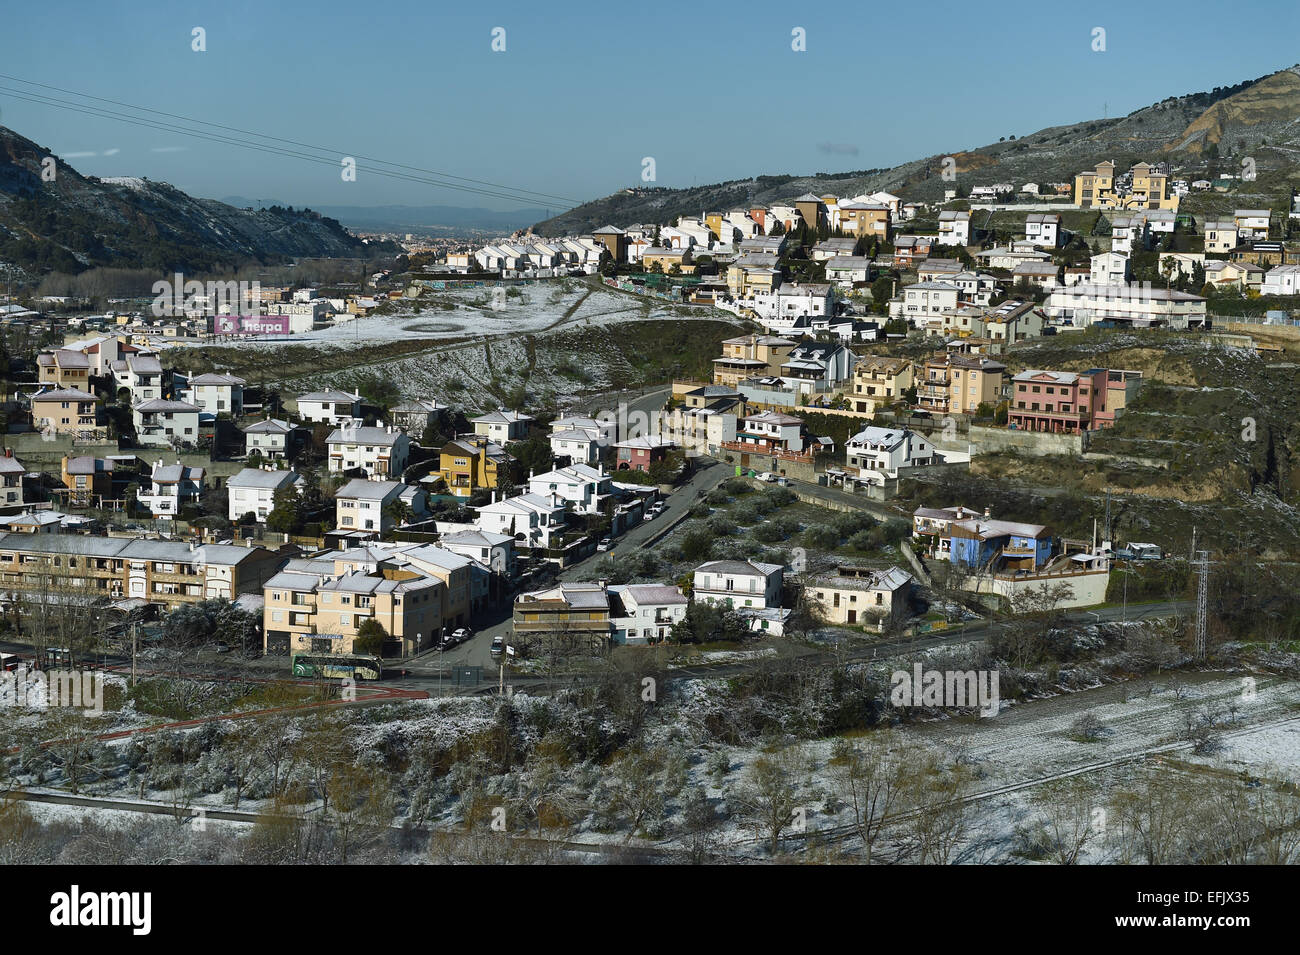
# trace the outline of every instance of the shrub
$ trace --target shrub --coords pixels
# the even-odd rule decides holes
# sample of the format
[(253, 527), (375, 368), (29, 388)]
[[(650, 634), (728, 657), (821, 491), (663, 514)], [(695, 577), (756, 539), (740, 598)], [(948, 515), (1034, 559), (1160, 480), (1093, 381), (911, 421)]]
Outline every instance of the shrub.
[(837, 530), (829, 525), (820, 524), (811, 526), (802, 533), (802, 541), (805, 546), (817, 549), (833, 549), (840, 543), (840, 536)]
[(681, 540), (681, 553), (684, 558), (691, 561), (703, 561), (708, 559), (713, 545), (714, 534), (705, 528), (697, 528), (686, 533)]

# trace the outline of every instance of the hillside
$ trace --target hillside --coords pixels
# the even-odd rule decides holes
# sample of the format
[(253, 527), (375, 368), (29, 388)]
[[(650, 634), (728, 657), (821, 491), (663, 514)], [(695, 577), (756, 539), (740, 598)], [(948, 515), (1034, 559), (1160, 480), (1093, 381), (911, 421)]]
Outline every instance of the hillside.
[(211, 200), (194, 198), (168, 184), (135, 178), (106, 179), (84, 176), (62, 161), (57, 162), (54, 182), (42, 181), (42, 160), (52, 152), (6, 128), (0, 126), (0, 259), (31, 272), (78, 272), (96, 266), (198, 271), (250, 261), (271, 262), (301, 257), (365, 256), (373, 251), (334, 220), (304, 209), (241, 209)]
[[(963, 188), (1006, 181), (1011, 183), (1069, 181), (1075, 173), (1106, 157), (1124, 167), (1137, 160), (1165, 160), (1189, 170), (1209, 170), (1215, 162), (1225, 172), (1250, 150), (1262, 171), (1294, 162), (1294, 149), (1300, 149), (1300, 65), (1259, 78), (1206, 92), (1172, 96), (1124, 116), (1051, 127), (970, 150), (951, 151)], [(697, 215), (706, 210), (726, 210), (751, 203), (771, 204), (807, 192), (851, 195), (883, 189), (919, 201), (941, 200), (946, 183), (941, 176), (943, 154), (919, 159), (891, 168), (809, 176), (769, 175), (684, 189), (633, 188), (587, 203), (537, 224), (534, 231), (544, 235), (587, 232), (606, 224), (665, 223), (680, 215)]]

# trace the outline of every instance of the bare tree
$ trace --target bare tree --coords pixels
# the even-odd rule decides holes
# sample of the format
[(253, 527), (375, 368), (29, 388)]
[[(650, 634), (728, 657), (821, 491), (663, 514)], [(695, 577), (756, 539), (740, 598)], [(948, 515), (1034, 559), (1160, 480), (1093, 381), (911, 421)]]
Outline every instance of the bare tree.
[(861, 745), (850, 744), (847, 753), (839, 754), (833, 762), (831, 776), (837, 793), (851, 809), (855, 828), (863, 844), (865, 864), (871, 864), (874, 848), (904, 787), (906, 761), (896, 750), (897, 743), (892, 734), (883, 732), (867, 738)]
[(796, 767), (798, 755), (793, 748), (788, 747), (772, 754), (758, 757), (750, 766), (743, 782), (727, 795), (727, 804), (734, 806), (746, 827), (767, 839), (770, 855), (776, 855), (779, 851), (782, 837), (796, 822), (800, 808)]

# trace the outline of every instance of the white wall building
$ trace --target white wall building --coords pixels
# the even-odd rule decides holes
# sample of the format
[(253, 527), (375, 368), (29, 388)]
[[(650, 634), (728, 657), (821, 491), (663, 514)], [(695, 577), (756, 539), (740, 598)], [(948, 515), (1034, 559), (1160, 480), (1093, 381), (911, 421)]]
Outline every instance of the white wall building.
[(274, 499), (275, 492), (286, 487), (295, 487), (299, 489), (305, 483), (302, 477), (292, 471), (273, 469), (245, 468), (227, 480), (228, 504), (228, 518), (233, 523), (237, 523), (250, 513), (254, 514), (257, 522), (264, 523), (275, 506)]

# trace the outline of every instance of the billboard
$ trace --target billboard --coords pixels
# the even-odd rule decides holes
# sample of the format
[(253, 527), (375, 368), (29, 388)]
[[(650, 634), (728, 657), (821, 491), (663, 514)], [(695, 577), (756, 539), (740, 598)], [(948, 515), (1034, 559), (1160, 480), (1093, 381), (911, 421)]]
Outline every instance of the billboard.
[(286, 335), (290, 333), (290, 315), (269, 315), (265, 316), (243, 315), (218, 315), (213, 318), (213, 335)]

